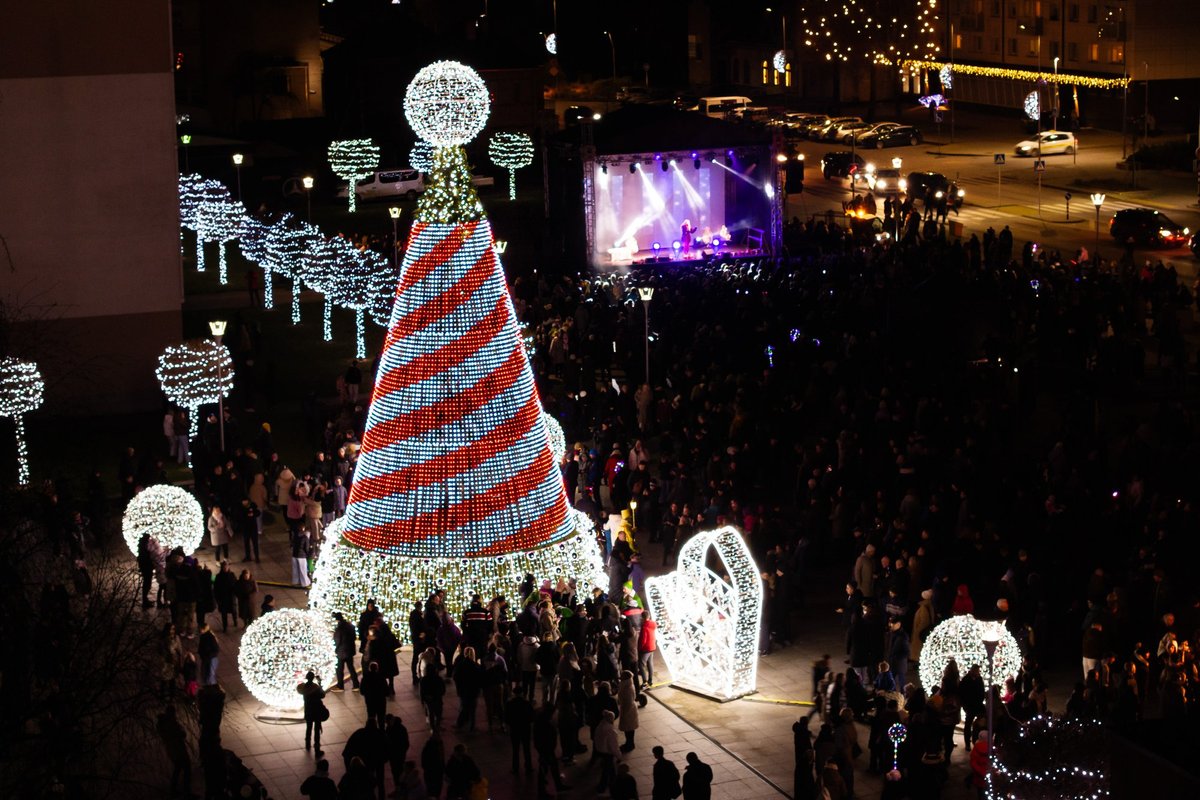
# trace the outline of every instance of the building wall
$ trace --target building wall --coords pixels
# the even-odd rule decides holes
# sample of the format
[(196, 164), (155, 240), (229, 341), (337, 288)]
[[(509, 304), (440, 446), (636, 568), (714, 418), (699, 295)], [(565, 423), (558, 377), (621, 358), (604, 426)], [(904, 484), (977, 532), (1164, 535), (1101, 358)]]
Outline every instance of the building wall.
[(0, 232), (8, 249), (0, 265), (0, 297), (13, 321), (8, 348), (17, 356), (38, 361), (47, 383), (45, 411), (75, 413), (152, 408), (161, 400), (153, 374), (158, 352), (180, 336), (181, 277), (169, 7), (167, 0), (124, 0), (121, 15), (106, 5), (76, 0), (57, 0), (53, 3), (9, 4), (0, 31), (0, 197)]

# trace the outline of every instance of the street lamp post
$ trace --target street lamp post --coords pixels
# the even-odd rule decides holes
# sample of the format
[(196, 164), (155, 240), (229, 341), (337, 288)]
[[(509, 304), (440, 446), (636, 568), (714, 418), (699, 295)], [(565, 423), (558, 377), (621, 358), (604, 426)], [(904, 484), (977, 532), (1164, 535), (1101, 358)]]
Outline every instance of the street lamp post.
[[(225, 450), (224, 420), (223, 409), (223, 394), (218, 393), (218, 411), (219, 433), (219, 442), (221, 453), (224, 454)], [(228, 323), (224, 320), (213, 320), (208, 323), (210, 331), (218, 345), (220, 345)], [(224, 386), (222, 370), (218, 375), (218, 384)], [(218, 369), (223, 370), (223, 366)]]
[(1097, 262), (1100, 237), (1100, 214), (1102, 206), (1106, 196), (1102, 193), (1091, 193), (1090, 198), (1095, 208), (1096, 217), (1095, 228), (1095, 251), (1092, 258), (1093, 263)]
[(999, 623), (990, 623), (985, 628), (982, 637), (988, 661), (987, 699), (988, 737), (988, 757), (989, 773), (994, 766), (994, 756), (993, 752), (995, 736), (994, 725), (994, 689), (995, 685), (994, 666), (994, 656), (1000, 640)]
[(650, 303), (655, 290), (654, 287), (638, 287), (638, 293), (644, 307), (645, 321), (645, 385), (650, 386), (649, 334), (649, 317)]
[(393, 226), (393, 263), (394, 269), (398, 269), (398, 233), (397, 229), (398, 223), (401, 213), (401, 207), (390, 207), (388, 210)]
[(636, 512), (638, 504), (637, 499), (630, 499), (631, 520), (633, 529), (636, 534), (637, 529), (636, 518)]
[(190, 172), (190, 168), (188, 148), (192, 139), (192, 135), (184, 133), (179, 137), (184, 149), (185, 161), (185, 172)]
[(616, 68), (615, 45), (611, 31), (604, 31), (604, 35), (606, 35), (610, 45), (612, 64), (612, 85), (614, 94), (613, 96), (614, 104), (616, 101), (617, 86), (616, 79)]
[(232, 156), (232, 161), (235, 167), (237, 178), (236, 177), (237, 187), (237, 198), (240, 203), (242, 200), (242, 192), (240, 174), (241, 168), (244, 161), (244, 155), (240, 153), (234, 153)]
[(306, 196), (307, 214), (308, 222), (311, 223), (311, 190), (314, 185), (314, 178), (311, 176), (304, 176), (302, 179), (302, 183), (305, 190)]
[(1054, 129), (1058, 131), (1059, 103), (1058, 65), (1059, 67), (1060, 57), (1055, 56), (1053, 60), (1054, 70), (1054, 85), (1053, 125)]

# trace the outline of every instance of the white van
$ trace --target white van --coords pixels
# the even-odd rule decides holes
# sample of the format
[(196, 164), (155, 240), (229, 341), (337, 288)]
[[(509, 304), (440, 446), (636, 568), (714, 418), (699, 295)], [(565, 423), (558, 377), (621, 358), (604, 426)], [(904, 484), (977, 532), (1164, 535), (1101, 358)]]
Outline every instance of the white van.
[[(356, 194), (359, 200), (367, 200), (398, 197), (415, 198), (425, 190), (422, 173), (412, 169), (396, 169), (376, 172), (356, 183)], [(342, 186), (336, 195), (343, 198), (348, 196), (348, 186)]]
[(750, 98), (743, 96), (714, 96), (699, 98), (696, 110), (712, 118), (723, 119), (730, 117), (740, 117), (750, 105)]

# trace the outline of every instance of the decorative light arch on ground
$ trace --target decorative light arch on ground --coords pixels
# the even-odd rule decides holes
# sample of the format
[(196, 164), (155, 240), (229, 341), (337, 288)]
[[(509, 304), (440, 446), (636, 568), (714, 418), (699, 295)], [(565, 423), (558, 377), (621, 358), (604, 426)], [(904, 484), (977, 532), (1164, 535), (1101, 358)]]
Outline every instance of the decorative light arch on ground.
[(138, 543), (143, 535), (148, 534), (167, 552), (181, 547), (185, 555), (191, 555), (201, 544), (205, 530), (204, 513), (199, 503), (191, 493), (176, 486), (161, 484), (148, 487), (139, 492), (129, 503), (124, 514), (122, 524), (123, 537), (131, 552), (136, 556), (138, 552)]
[(218, 402), (219, 398), (228, 396), (233, 387), (234, 371), (231, 356), (225, 345), (209, 340), (200, 339), (168, 347), (159, 357), (159, 363), (156, 374), (162, 389), (170, 401), (189, 411), (190, 422), (189, 439), (197, 438), (199, 427), (198, 412), (200, 405)]
[[(674, 685), (721, 700), (733, 699), (755, 691), (763, 597), (763, 589), (759, 571), (742, 536), (735, 528), (727, 526), (717, 530), (701, 532), (684, 543), (679, 552), (677, 569), (671, 573), (646, 579), (647, 599), (652, 616), (658, 624), (659, 648), (670, 670)], [(710, 550), (719, 561), (720, 573), (708, 567)]]
[(327, 614), (311, 610), (284, 608), (261, 616), (247, 627), (242, 637), (238, 652), (238, 666), (241, 677), (248, 691), (261, 702), (274, 709), (298, 710), (303, 708), (303, 696), (297, 692), (297, 686), (304, 682), (307, 672), (312, 671), (318, 676), (320, 685), (326, 687), (334, 683), (337, 663), (331, 618)]
[(488, 148), (489, 156), (496, 165), (509, 171), (509, 200), (516, 198), (515, 179), (516, 170), (528, 166), (533, 163), (534, 151), (532, 140), (528, 134), (521, 132), (497, 132), (491, 137)]
[(328, 148), (328, 158), (333, 172), (341, 178), (348, 181), (348, 197), (350, 214), (356, 212), (356, 187), (357, 181), (369, 176), (378, 168), (380, 161), (380, 149), (370, 138), (364, 139), (345, 140), (331, 142)]
[[(1002, 624), (982, 621), (970, 615), (957, 615), (941, 622), (931, 630), (922, 647), (919, 668), (919, 676), (923, 687), (927, 693), (940, 684), (947, 664), (951, 658), (955, 660), (961, 675), (965, 675), (972, 665), (979, 664), (985, 684), (993, 683), (1002, 687), (1008, 678), (1016, 676), (1021, 666), (1021, 655), (1018, 643)], [(983, 636), (993, 625), (1001, 637), (994, 656), (995, 680), (989, 683), (988, 662)]]
[(12, 418), (14, 424), (18, 467), (17, 480), (18, 486), (29, 483), (28, 453), (25, 436), (24, 415), (41, 406), (44, 395), (44, 383), (36, 363), (9, 357), (0, 358), (0, 416)]

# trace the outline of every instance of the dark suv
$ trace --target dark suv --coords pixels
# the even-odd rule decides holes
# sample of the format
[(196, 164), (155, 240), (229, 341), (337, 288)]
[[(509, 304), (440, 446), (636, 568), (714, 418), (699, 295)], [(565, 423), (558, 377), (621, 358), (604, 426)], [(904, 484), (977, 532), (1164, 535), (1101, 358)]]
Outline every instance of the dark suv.
[(1179, 226), (1163, 214), (1152, 209), (1144, 208), (1118, 210), (1110, 221), (1110, 233), (1117, 242), (1124, 244), (1131, 243), (1146, 246), (1176, 247), (1187, 243), (1190, 231), (1185, 227)]
[(865, 163), (863, 157), (849, 151), (838, 151), (827, 153), (822, 159), (822, 172), (826, 180), (836, 177), (847, 177), (861, 169)]

